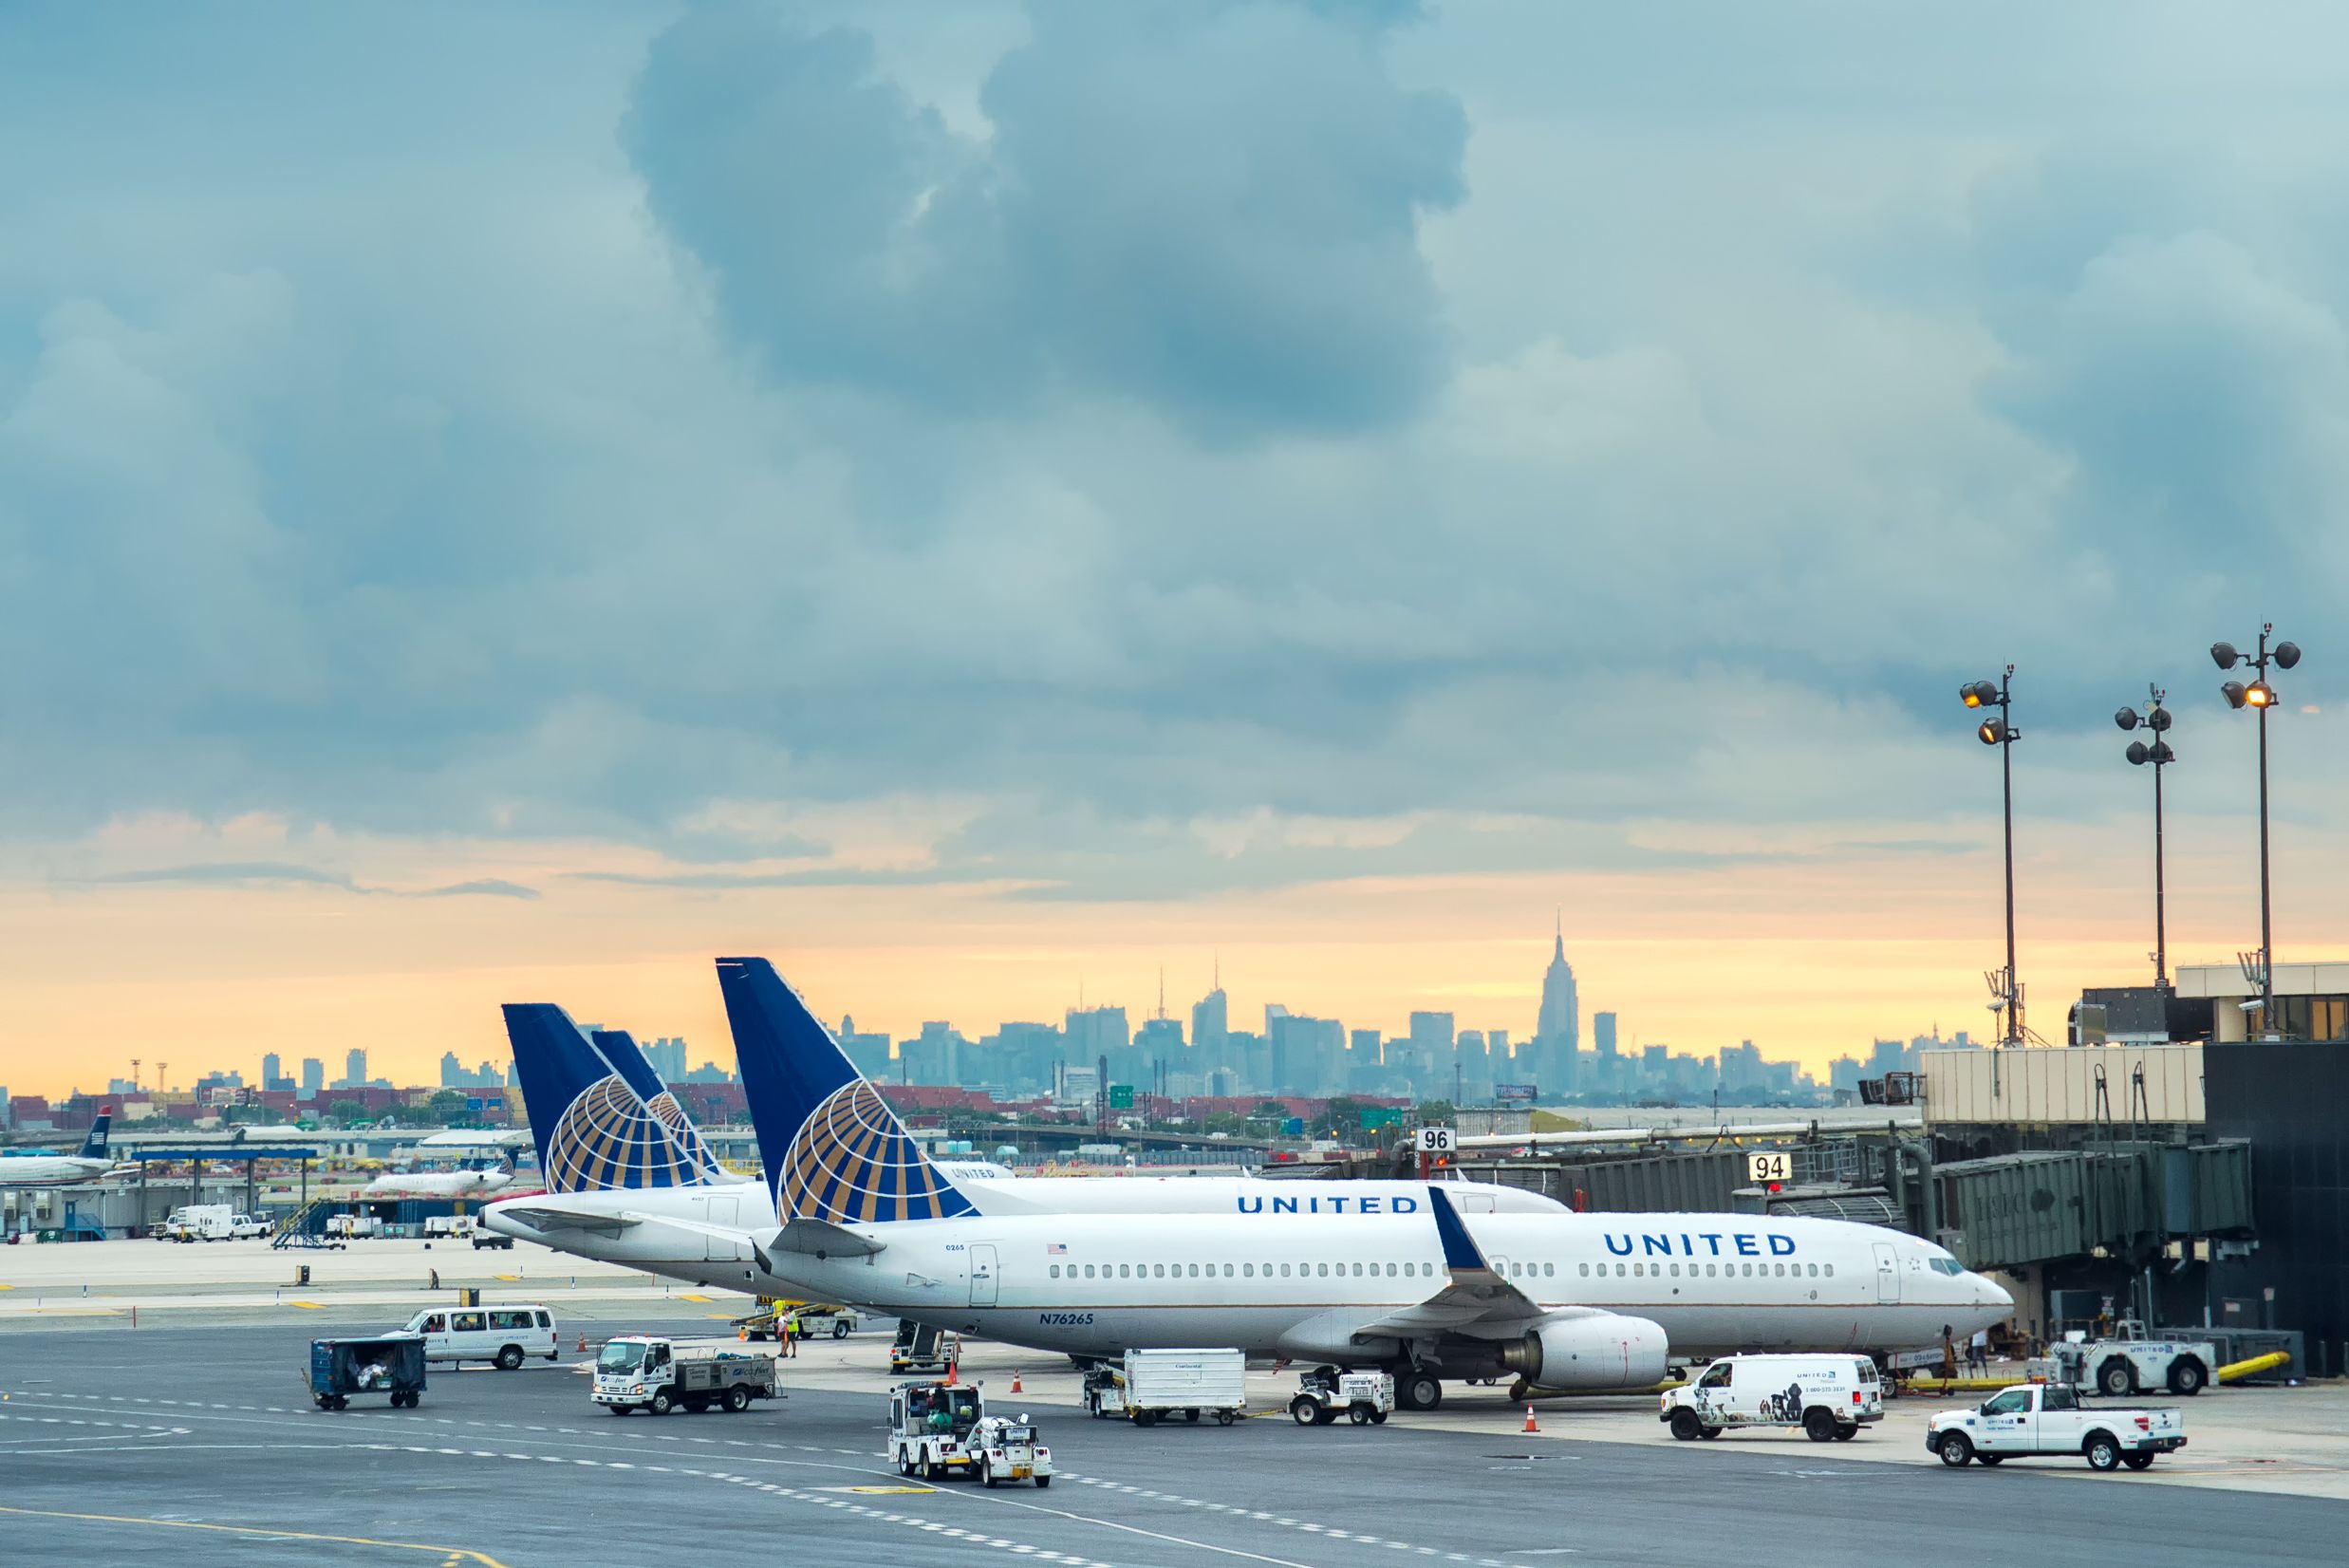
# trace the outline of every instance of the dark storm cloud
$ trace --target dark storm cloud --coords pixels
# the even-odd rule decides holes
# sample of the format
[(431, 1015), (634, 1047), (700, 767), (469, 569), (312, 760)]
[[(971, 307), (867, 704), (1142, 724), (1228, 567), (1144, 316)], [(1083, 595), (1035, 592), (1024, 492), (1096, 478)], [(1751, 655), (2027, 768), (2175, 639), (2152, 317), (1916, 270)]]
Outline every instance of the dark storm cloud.
[(1035, 7), (1030, 38), (993, 67), (979, 96), (992, 137), (961, 138), (888, 78), (867, 33), (839, 26), (811, 32), (764, 10), (722, 6), (691, 10), (654, 42), (623, 133), (654, 211), (711, 273), (725, 318), (783, 381), (834, 381), (997, 413), (1053, 392), (1096, 389), (1135, 398), (1203, 431), (1231, 435), (1388, 423), (1424, 406), (1446, 370), (1440, 305), (1414, 231), (1418, 214), (1459, 201), (1465, 121), (1450, 97), (1397, 86), (1381, 57), (1377, 28), (1304, 5), (1055, 4)]

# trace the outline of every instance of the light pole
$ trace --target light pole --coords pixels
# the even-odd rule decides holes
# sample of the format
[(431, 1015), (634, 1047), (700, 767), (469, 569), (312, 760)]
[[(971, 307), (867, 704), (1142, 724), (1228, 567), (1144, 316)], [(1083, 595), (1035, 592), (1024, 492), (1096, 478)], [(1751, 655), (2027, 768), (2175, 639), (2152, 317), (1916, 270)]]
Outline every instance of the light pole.
[(2246, 656), (2226, 642), (2214, 643), (2209, 652), (2218, 667), (2225, 671), (2248, 662), (2257, 673), (2253, 682), (2225, 681), (2221, 690), (2231, 709), (2255, 708), (2258, 712), (2259, 826), (2262, 939), (2258, 958), (2263, 1038), (2281, 1038), (2274, 1013), (2270, 879), (2266, 718), (2278, 696), (2266, 679), (2269, 663), (2288, 672), (2301, 661), (2301, 649), (2288, 640), (2270, 646), (2273, 623), (2264, 623), (2256, 655)]
[(2003, 973), (1992, 980), (1993, 989), (2004, 1013), (2001, 1046), (2020, 1045), (2023, 1038), (2023, 993), (2016, 976), (2011, 748), (2022, 733), (2011, 722), (2010, 682), (2015, 666), (2008, 664), (1997, 683), (1985, 680), (1962, 686), (1960, 699), (1968, 709), (1997, 708), (1996, 714), (1985, 719), (1976, 732), (1982, 743), (2001, 748), (2002, 763), (2004, 866), (2005, 963)]
[(2154, 733), (2153, 744), (2132, 740), (2125, 754), (2131, 765), (2153, 765), (2154, 785), (2154, 846), (2156, 947), (2154, 953), (2157, 990), (2167, 991), (2166, 948), (2162, 769), (2175, 758), (2164, 737), (2173, 720), (2162, 703), (2166, 694), (2159, 686), (2149, 685), (2150, 700), (2142, 711), (2135, 707), (2123, 707), (2115, 713), (2116, 723), (2125, 732), (2135, 730), (2141, 724)]

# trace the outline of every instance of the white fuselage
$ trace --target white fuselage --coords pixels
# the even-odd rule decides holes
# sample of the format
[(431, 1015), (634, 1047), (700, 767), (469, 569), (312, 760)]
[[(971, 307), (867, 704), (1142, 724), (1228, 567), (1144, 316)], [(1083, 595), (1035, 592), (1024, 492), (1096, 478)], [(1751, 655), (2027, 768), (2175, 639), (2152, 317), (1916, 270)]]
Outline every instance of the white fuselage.
[(500, 1193), (513, 1185), (515, 1177), (508, 1171), (456, 1170), (386, 1174), (372, 1181), (361, 1191), (362, 1198), (416, 1197), (475, 1198)]
[[(1006, 1214), (849, 1228), (882, 1244), (874, 1256), (821, 1258), (774, 1249), (771, 1232), (742, 1232), (739, 1242), (681, 1212), (668, 1224), (639, 1204), (644, 1193), (569, 1196), (637, 1222), (611, 1234), (562, 1236), (567, 1248), (709, 1285), (844, 1302), (1021, 1345), (1089, 1356), (1138, 1348), (1230, 1345), (1259, 1354), (1380, 1362), (1401, 1353), (1398, 1340), (1356, 1337), (1358, 1330), (1437, 1295), (1449, 1281), (1423, 1187), (1414, 1208), (1401, 1213), (1251, 1211), (1242, 1193), (1225, 1213), (1160, 1213), (1139, 1225), (1130, 1213)], [(2004, 1318), (2012, 1305), (2005, 1294), (1974, 1274), (1940, 1272), (1947, 1254), (1910, 1235), (1845, 1222), (1705, 1214), (1463, 1214), (1463, 1221), (1498, 1273), (1542, 1308), (1596, 1308), (1655, 1321), (1679, 1355), (1771, 1349), (1887, 1351), (1936, 1343), (1945, 1323), (1962, 1335)], [(1442, 1358), (1455, 1366), (1481, 1342), (1514, 1337), (1522, 1326), (1450, 1335)], [(490, 1227), (535, 1240), (552, 1240), (504, 1216), (495, 1204), (486, 1213)]]
[(32, 1155), (0, 1159), (0, 1188), (49, 1187), (88, 1183), (102, 1178), (114, 1167), (112, 1159), (72, 1156)]

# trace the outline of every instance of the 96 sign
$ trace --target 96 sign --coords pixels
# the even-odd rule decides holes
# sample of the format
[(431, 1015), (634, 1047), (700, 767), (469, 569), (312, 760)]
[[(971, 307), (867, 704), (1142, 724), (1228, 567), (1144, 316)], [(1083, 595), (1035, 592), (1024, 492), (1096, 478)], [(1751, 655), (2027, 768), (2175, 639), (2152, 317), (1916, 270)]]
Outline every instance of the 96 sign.
[(1416, 1150), (1424, 1154), (1449, 1154), (1455, 1151), (1455, 1133), (1453, 1128), (1431, 1126), (1419, 1128), (1416, 1132)]

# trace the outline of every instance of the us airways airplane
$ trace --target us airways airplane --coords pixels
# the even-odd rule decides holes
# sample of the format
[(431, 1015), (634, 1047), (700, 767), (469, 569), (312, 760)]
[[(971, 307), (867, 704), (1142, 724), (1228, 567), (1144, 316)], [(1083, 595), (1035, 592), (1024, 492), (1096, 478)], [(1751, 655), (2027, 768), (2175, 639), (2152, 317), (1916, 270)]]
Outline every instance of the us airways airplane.
[[(778, 1231), (745, 1234), (609, 1209), (605, 1233), (632, 1263), (691, 1237), (708, 1245), (703, 1282), (848, 1301), (972, 1334), (1083, 1356), (1157, 1346), (1231, 1343), (1256, 1353), (1396, 1368), (1406, 1407), (1433, 1408), (1445, 1378), (1513, 1375), (1530, 1387), (1643, 1388), (1662, 1375), (1667, 1354), (1763, 1348), (1884, 1350), (1930, 1344), (1946, 1323), (1968, 1333), (2006, 1316), (2010, 1299), (1936, 1247), (1903, 1234), (1840, 1222), (1727, 1215), (1461, 1214), (1457, 1200), (1476, 1187), (1383, 1183), (1384, 1192), (1301, 1191), (1277, 1183), (1222, 1194), (1229, 1206), (1217, 1213), (985, 1213), (979, 1196), (930, 1162), (764, 960), (719, 960), (720, 978), (768, 1162)], [(779, 1149), (768, 1127), (794, 1129)]]
[(0, 1157), (0, 1188), (42, 1188), (88, 1183), (107, 1175), (116, 1163), (107, 1155), (111, 1113), (109, 1109), (97, 1115), (81, 1149), (75, 1155), (28, 1154)]

